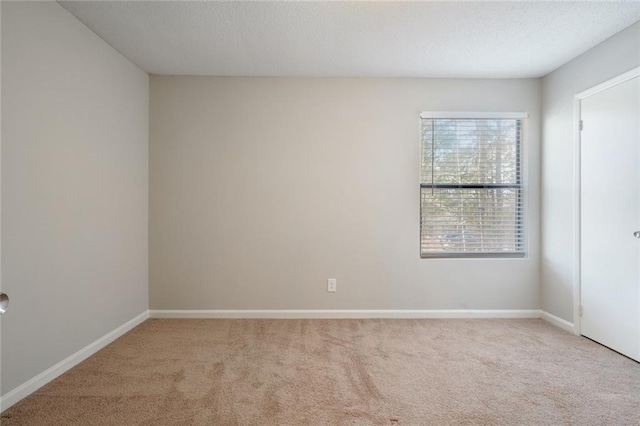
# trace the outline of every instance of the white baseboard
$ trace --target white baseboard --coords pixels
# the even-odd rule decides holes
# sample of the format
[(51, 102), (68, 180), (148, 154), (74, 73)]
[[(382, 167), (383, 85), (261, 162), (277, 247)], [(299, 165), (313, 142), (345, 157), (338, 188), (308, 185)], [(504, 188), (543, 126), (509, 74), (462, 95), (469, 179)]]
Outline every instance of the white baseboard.
[(545, 311), (541, 310), (540, 313), (540, 318), (556, 326), (577, 335), (577, 330), (574, 324), (570, 322), (549, 313)]
[(144, 321), (149, 317), (149, 311), (146, 311), (139, 315), (90, 344), (58, 363), (10, 391), (0, 397), (0, 412), (5, 410), (53, 380), (100, 350)]
[(380, 318), (396, 319), (407, 318), (455, 318), (459, 319), (468, 318), (541, 318), (540, 310), (532, 310), (149, 310), (149, 318), (218, 318), (239, 319), (246, 318), (259, 319), (311, 319)]

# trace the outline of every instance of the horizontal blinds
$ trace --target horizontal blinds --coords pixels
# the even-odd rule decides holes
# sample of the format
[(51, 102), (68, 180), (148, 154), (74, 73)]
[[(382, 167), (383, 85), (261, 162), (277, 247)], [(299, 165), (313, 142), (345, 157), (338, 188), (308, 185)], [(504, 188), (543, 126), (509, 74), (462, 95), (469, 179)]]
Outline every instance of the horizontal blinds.
[(422, 119), (422, 154), (421, 183), (441, 183), (476, 184), (508, 183), (517, 184), (520, 175), (519, 152), (518, 142), (521, 129), (520, 120), (464, 120)]
[(503, 119), (471, 119), (421, 118), (421, 254), (426, 257), (433, 255), (479, 255), (524, 254), (524, 209), (522, 201), (520, 141), (522, 133), (522, 120), (509, 118)]

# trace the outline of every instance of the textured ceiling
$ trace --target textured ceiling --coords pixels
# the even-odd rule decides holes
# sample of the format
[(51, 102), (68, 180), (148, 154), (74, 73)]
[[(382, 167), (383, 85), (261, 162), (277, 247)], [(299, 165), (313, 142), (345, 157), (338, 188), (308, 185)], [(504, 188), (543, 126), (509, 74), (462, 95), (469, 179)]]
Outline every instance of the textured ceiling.
[(428, 77), (474, 77), (479, 78), (538, 77), (546, 74), (640, 19), (640, 2), (370, 2), (297, 2), (89, 1), (60, 1), (62, 5), (110, 44), (146, 71), (153, 74), (243, 76)]

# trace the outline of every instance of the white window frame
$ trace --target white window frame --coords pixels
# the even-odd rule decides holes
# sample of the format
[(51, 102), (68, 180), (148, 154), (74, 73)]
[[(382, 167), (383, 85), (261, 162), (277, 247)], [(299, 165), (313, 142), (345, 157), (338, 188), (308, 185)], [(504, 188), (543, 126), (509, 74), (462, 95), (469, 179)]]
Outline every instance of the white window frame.
[[(523, 208), (522, 225), (522, 230), (524, 239), (522, 252), (511, 253), (507, 252), (503, 253), (459, 252), (427, 253), (423, 253), (422, 248), (422, 199), (420, 199), (420, 219), (419, 245), (420, 257), (423, 259), (438, 259), (449, 258), (456, 259), (489, 258), (512, 259), (520, 259), (528, 257), (528, 239), (529, 217), (527, 197), (527, 186), (528, 179), (527, 175), (526, 158), (527, 144), (526, 125), (529, 114), (525, 112), (474, 112), (452, 111), (424, 111), (420, 113), (420, 129), (422, 126), (422, 119), (506, 119), (523, 120), (522, 135), (519, 148), (520, 186), (520, 197)], [(420, 133), (420, 161), (422, 164), (422, 136)], [(422, 176), (419, 177), (420, 187), (420, 198), (422, 197)]]

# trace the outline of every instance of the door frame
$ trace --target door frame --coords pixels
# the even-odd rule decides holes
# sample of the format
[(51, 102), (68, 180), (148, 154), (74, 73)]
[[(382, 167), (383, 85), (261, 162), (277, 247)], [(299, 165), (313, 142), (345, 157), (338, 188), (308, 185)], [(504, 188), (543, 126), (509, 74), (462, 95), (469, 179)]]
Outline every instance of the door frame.
[(581, 335), (581, 132), (580, 128), (581, 112), (581, 104), (582, 100), (603, 91), (640, 76), (640, 66), (615, 77), (579, 93), (574, 96), (574, 118), (573, 122), (574, 136), (574, 198), (573, 202), (574, 232), (574, 272), (573, 295), (573, 314), (574, 334)]

